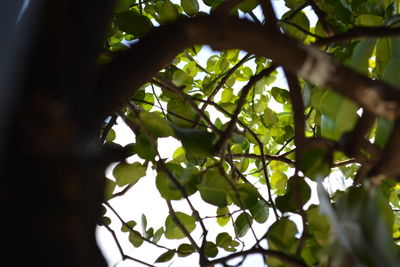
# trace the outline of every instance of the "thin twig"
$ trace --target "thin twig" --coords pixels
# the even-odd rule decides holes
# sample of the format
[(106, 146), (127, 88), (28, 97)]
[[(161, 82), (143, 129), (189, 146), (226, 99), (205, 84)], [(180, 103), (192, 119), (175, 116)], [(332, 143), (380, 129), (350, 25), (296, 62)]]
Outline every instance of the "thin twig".
[(294, 27), (300, 31), (307, 35), (309, 35), (315, 38), (319, 39), (323, 38), (322, 37), (315, 34), (305, 29), (304, 29), (298, 25), (290, 21), (286, 20), (279, 20), (280, 23), (283, 23), (291, 26)]
[[(227, 72), (222, 78), (218, 84), (212, 92), (207, 99), (208, 101), (212, 101), (216, 95), (226, 82), (236, 70), (248, 60), (251, 55), (250, 53), (247, 53), (244, 57)], [(205, 102), (201, 108), (199, 109), (204, 112), (207, 107), (207, 102)]]
[(130, 184), (128, 185), (124, 188), (124, 189), (119, 192), (115, 193), (111, 196), (109, 200), (111, 199), (125, 195), (134, 185), (135, 184)]
[[(177, 114), (173, 112), (169, 111), (168, 110), (168, 115), (170, 115), (186, 121), (192, 123), (196, 123), (196, 121), (191, 120)], [(132, 98), (131, 101), (134, 101), (143, 103), (151, 105), (156, 108), (162, 109), (163, 108), (156, 105), (155, 104), (145, 100), (138, 99)], [(202, 127), (208, 128), (208, 126), (204, 124), (200, 123), (197, 124)], [(164, 118), (168, 119), (168, 116)]]
[(242, 251), (234, 253), (224, 257), (210, 261), (208, 266), (212, 266), (217, 264), (221, 264), (225, 263), (230, 260), (235, 258), (249, 255), (254, 254), (259, 254), (267, 256), (276, 258), (292, 266), (306, 267), (307, 265), (301, 261), (282, 252), (268, 249), (264, 249), (259, 247), (260, 248), (253, 248), (249, 250)]
[(314, 12), (317, 16), (319, 20), (318, 20), (325, 31), (328, 35), (329, 36), (333, 35), (333, 31), (330, 25), (326, 22), (325, 18), (327, 17), (327, 13), (322, 10), (318, 5), (315, 0), (308, 0), (307, 2), (310, 4)]
[(194, 101), (187, 95), (183, 92), (183, 90), (174, 85), (172, 82), (159, 75), (156, 75), (156, 77), (166, 89), (169, 89), (178, 95), (195, 110), (200, 117), (205, 120), (212, 130), (216, 133), (220, 133), (220, 130), (217, 128), (215, 126), (204, 112), (200, 110)]
[[(111, 205), (108, 201), (103, 203), (111, 210), (121, 223), (124, 226), (131, 232), (133, 232), (134, 231), (132, 227), (122, 218), (119, 214)], [(159, 248), (161, 248), (170, 251), (175, 251), (175, 250), (158, 244), (152, 241), (151, 240), (140, 235), (140, 237), (142, 240), (147, 242)]]
[(126, 256), (124, 253), (123, 249), (114, 231), (114, 230), (110, 229), (112, 228), (106, 224), (101, 225), (104, 226), (111, 234), (114, 240), (114, 241), (116, 244), (122, 259), (123, 260), (125, 260)]
[[(201, 254), (201, 251), (199, 246), (197, 244), (192, 237), (189, 232), (179, 219), (171, 203), (171, 201), (167, 200), (166, 201), (169, 210), (169, 214), (170, 214), (173, 220), (178, 227), (189, 240), (190, 242), (199, 254)], [(203, 255), (200, 255), (200, 256), (201, 257)]]
[[(287, 158), (283, 155), (264, 155), (265, 159), (270, 160), (274, 160), (278, 161), (283, 162), (290, 165), (295, 165), (295, 161), (293, 161)], [(250, 153), (240, 153), (238, 154), (232, 154), (232, 157), (235, 158), (245, 158), (261, 160), (262, 159), (261, 155)]]
[(154, 86), (153, 83), (150, 83), (152, 90), (152, 92), (154, 96), (155, 97), (158, 104), (164, 117), (166, 118), (166, 113), (165, 115), (164, 109), (160, 101), (160, 100), (155, 92)]
[[(115, 233), (108, 225), (104, 224), (103, 226), (110, 232), (117, 246), (123, 261), (124, 261), (127, 259), (131, 260), (146, 266), (153, 267), (155, 266), (153, 265), (152, 265), (138, 259), (137, 259), (125, 254)], [(130, 226), (125, 223), (125, 225), (129, 227)], [(156, 244), (154, 243), (150, 242), (153, 244)]]
[(237, 103), (236, 108), (232, 117), (228, 125), (225, 130), (222, 134), (220, 138), (217, 142), (214, 147), (216, 153), (219, 153), (223, 148), (230, 137), (235, 127), (238, 120), (239, 113), (241, 112), (243, 105), (244, 105), (248, 94), (251, 89), (259, 80), (273, 72), (276, 68), (275, 64), (270, 66), (270, 67), (263, 70), (259, 73), (251, 77), (249, 81), (242, 89), (241, 95)]
[(105, 127), (104, 128), (101, 135), (100, 139), (100, 143), (102, 144), (104, 143), (109, 132), (115, 124), (118, 117), (119, 116), (115, 115), (116, 114), (112, 115), (109, 121)]
[(212, 74), (208, 71), (195, 60), (197, 59), (195, 59), (188, 53), (187, 53), (184, 55), (190, 59), (190, 60), (194, 62), (196, 67), (200, 70), (206, 73), (211, 75)]

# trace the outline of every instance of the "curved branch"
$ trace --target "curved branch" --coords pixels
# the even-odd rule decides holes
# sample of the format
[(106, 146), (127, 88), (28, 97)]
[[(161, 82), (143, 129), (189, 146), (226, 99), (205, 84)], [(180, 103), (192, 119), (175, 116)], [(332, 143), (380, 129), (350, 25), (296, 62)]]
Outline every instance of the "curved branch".
[(372, 80), (338, 63), (314, 47), (306, 46), (291, 38), (261, 25), (246, 20), (233, 18), (224, 18), (214, 15), (179, 20), (169, 25), (158, 27), (128, 50), (118, 55), (109, 65), (105, 66), (98, 82), (96, 105), (100, 120), (120, 106), (142, 85), (151, 79), (153, 75), (171, 61), (182, 50), (194, 44), (207, 44), (218, 50), (235, 49), (241, 49), (260, 56), (264, 56), (313, 83), (330, 88), (358, 103), (372, 114), (390, 119), (396, 119), (399, 115), (400, 91), (383, 82)]
[(365, 37), (381, 37), (400, 36), (400, 27), (392, 28), (385, 26), (375, 27), (357, 26), (359, 27), (354, 27), (343, 33), (335, 35), (331, 37), (321, 38), (313, 44), (319, 46), (327, 45), (333, 43), (346, 41), (354, 38)]
[(299, 266), (303, 267), (307, 266), (306, 264), (300, 261), (295, 258), (283, 253), (282, 252), (268, 249), (258, 248), (251, 248), (253, 249), (237, 252), (221, 258), (210, 261), (208, 265), (206, 266), (212, 266), (219, 263), (225, 263), (229, 260), (239, 257), (245, 256), (253, 254), (259, 254), (272, 257), (279, 259), (283, 262), (288, 264), (291, 266)]

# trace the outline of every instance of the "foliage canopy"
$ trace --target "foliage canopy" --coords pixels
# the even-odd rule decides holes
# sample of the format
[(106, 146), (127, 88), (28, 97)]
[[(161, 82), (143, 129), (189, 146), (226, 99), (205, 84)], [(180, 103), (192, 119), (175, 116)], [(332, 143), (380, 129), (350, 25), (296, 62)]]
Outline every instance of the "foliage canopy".
[[(106, 210), (112, 213), (112, 198), (121, 197), (146, 175), (154, 172), (154, 184), (170, 210), (163, 227), (155, 226), (143, 214), (141, 223), (119, 217), (123, 232), (135, 248), (146, 242), (160, 248), (156, 263), (168, 262), (196, 253), (202, 266), (211, 266), (237, 257), (243, 259), (251, 254), (262, 254), (268, 266), (396, 266), (400, 263), (398, 241), (400, 237), (400, 186), (397, 182), (399, 153), (395, 147), (399, 144), (398, 109), (392, 108), (391, 103), (398, 102), (400, 78), (399, 0), (284, 0), (288, 11), (280, 18), (275, 16), (270, 2), (253, 0), (236, 1), (206, 0), (156, 1), (119, 0), (108, 30), (106, 50), (99, 58), (100, 64), (107, 65), (119, 56), (126, 57), (143, 43), (159, 58), (164, 53), (175, 53), (173, 61), (166, 59), (167, 64), (150, 66), (152, 75), (140, 88), (130, 88), (124, 103), (105, 123), (102, 134), (104, 146), (117, 147), (134, 157), (119, 162), (113, 169), (113, 178), (106, 181), (106, 200), (102, 225), (113, 232)], [(259, 39), (264, 44), (261, 34), (250, 37), (232, 27), (207, 27), (208, 34), (216, 33), (217, 37), (200, 37), (204, 32), (190, 32), (192, 20), (194, 28), (211, 17), (228, 24), (239, 17), (261, 27), (276, 49), (264, 52), (249, 43)], [(136, 136), (136, 141), (122, 148), (113, 141), (118, 133), (111, 128), (120, 117)], [(158, 150), (165, 137), (174, 138), (181, 143), (170, 158), (161, 158)], [(215, 207), (205, 213), (196, 209), (196, 203), (192, 201), (193, 195), (199, 195), (202, 201)], [(210, 235), (205, 220), (213, 220), (226, 230)], [(280, 65), (288, 83), (288, 88), (281, 88), (275, 85)], [(208, 44), (218, 49), (205, 60), (198, 56), (204, 48), (203, 44)], [(342, 188), (326, 191), (329, 181), (337, 177), (343, 181)], [(186, 202), (190, 212), (174, 210), (175, 201)], [(157, 36), (170, 33), (168, 28), (179, 32), (164, 38), (165, 43), (157, 43)], [(163, 247), (163, 239), (177, 239), (176, 247)], [(254, 232), (255, 224), (266, 224), (265, 232)], [(242, 238), (254, 236), (252, 243), (243, 248)], [(311, 25), (309, 17), (312, 11), (319, 17), (315, 25)], [(313, 191), (318, 193), (318, 201), (308, 204)], [(189, 34), (194, 40), (189, 43), (177, 36)], [(228, 30), (244, 41), (232, 42)], [(122, 258), (142, 262), (147, 260), (127, 257), (121, 250)], [(294, 221), (295, 216), (301, 219), (301, 232)], [(184, 50), (170, 52), (173, 46), (183, 46)], [(140, 65), (152, 65), (145, 61), (136, 63), (139, 72)], [(199, 11), (205, 5), (209, 11)], [(230, 39), (226, 43), (217, 38)], [(189, 28), (178, 28), (186, 23)], [(148, 61), (159, 60), (149, 56)]]

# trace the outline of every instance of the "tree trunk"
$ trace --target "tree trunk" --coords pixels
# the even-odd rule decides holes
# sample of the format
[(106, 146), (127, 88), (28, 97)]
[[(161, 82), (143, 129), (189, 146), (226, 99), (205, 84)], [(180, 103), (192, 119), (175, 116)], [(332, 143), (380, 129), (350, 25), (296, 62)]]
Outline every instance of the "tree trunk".
[(7, 114), (10, 122), (7, 126), (4, 142), (1, 176), (3, 180), (1, 188), (3, 226), (0, 231), (4, 246), (2, 266), (29, 266), (36, 264), (43, 266), (107, 266), (95, 241), (95, 227), (98, 220), (103, 193), (104, 172), (107, 162), (98, 140), (101, 121), (91, 121), (93, 101), (90, 97), (96, 71), (95, 60), (102, 46), (106, 28), (113, 5), (113, 1), (66, 1), (43, 1), (42, 10), (36, 33), (32, 42), (30, 57), (24, 60), (24, 76), (20, 78), (19, 86), (13, 89), (19, 96), (12, 113)]

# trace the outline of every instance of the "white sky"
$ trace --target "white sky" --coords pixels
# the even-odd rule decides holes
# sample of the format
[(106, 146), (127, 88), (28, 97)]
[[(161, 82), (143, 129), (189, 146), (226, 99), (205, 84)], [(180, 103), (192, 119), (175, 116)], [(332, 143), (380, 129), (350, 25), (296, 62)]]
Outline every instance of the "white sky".
[[(168, 207), (157, 191), (155, 184), (155, 172), (149, 169), (146, 177), (141, 178), (138, 183), (123, 196), (111, 200), (110, 203), (125, 221), (134, 220), (139, 224), (134, 228), (140, 231), (141, 214), (146, 214), (148, 227), (152, 227), (156, 230), (164, 225), (164, 221), (168, 214)], [(120, 231), (121, 225), (118, 219), (109, 211), (107, 215), (113, 220), (111, 226), (114, 230), (126, 254), (152, 264), (159, 255), (166, 251), (144, 242), (140, 248), (135, 248), (128, 242), (128, 234)], [(126, 267), (141, 266), (140, 264), (129, 260), (122, 262), (118, 249), (110, 233), (103, 227), (99, 227), (97, 233), (98, 242), (110, 266)], [(113, 129), (117, 132), (116, 142), (122, 145), (134, 142), (135, 137), (119, 118), (118, 123)], [(201, 200), (198, 192), (189, 198), (202, 217), (207, 215), (215, 217), (216, 207), (208, 204)], [(209, 230), (208, 240), (215, 243), (215, 236), (220, 232), (227, 232), (234, 237), (233, 227), (229, 226), (222, 228), (216, 223), (216, 219), (207, 219), (203, 221)], [(162, 157), (171, 158), (173, 153), (180, 144), (175, 138), (165, 138), (159, 141), (159, 149)], [(183, 258), (176, 257), (171, 261), (164, 264), (157, 264), (157, 266), (198, 266), (198, 256), (194, 252), (193, 255)], [(254, 223), (253, 228), (258, 236), (262, 235), (275, 220), (271, 211), (269, 218), (265, 224)], [(249, 266), (253, 267), (264, 266), (261, 256), (249, 256), (242, 266)], [(214, 52), (205, 46), (196, 58), (204, 67), (209, 56)], [(176, 244), (189, 243), (187, 239), (177, 240), (168, 240), (163, 237), (158, 243), (171, 248), (176, 248)], [(172, 201), (175, 211), (180, 211), (191, 214), (186, 201)], [(273, 1), (278, 17), (288, 10), (284, 5), (284, 1)], [(336, 174), (327, 180), (332, 187), (337, 187), (343, 189), (342, 181)], [(277, 79), (273, 86), (287, 88), (286, 82), (280, 70)], [(196, 228), (192, 233), (193, 238), (200, 244), (201, 230), (198, 224)], [(251, 247), (254, 243), (254, 238), (250, 231), (242, 240)], [(310, 201), (307, 205), (318, 202), (314, 183), (312, 187), (312, 196)], [(302, 231), (301, 222), (299, 216), (292, 216), (300, 232)], [(220, 248), (217, 258), (229, 254)], [(111, 165), (107, 172), (107, 177), (112, 178)], [(311, 20), (312, 27), (316, 22), (316, 17), (312, 15)], [(130, 161), (142, 161), (136, 157), (131, 157)], [(202, 9), (204, 10), (204, 4), (199, 0)], [(309, 14), (314, 14), (307, 9)], [(260, 17), (261, 12), (257, 12)]]

